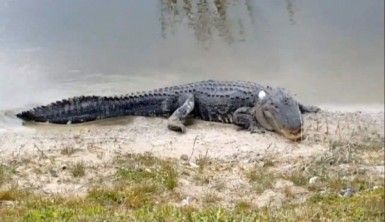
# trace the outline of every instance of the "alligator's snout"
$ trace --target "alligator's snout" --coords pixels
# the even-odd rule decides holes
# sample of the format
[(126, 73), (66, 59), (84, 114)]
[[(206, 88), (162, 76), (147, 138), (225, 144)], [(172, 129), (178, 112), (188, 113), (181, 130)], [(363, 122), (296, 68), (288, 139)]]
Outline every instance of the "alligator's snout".
[(301, 133), (301, 128), (297, 128), (299, 129), (290, 130), (290, 134), (297, 135)]

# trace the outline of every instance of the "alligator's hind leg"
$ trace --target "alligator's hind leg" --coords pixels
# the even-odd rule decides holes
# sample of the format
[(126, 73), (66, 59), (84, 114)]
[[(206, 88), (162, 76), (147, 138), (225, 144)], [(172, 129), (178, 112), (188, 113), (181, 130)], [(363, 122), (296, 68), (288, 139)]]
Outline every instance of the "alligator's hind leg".
[(252, 116), (251, 111), (252, 108), (250, 107), (242, 107), (240, 108), (239, 108), (234, 112), (233, 117), (234, 124), (235, 124), (242, 127), (242, 128), (247, 129), (252, 133), (256, 133), (260, 134), (265, 132), (258, 124), (254, 117)]
[(184, 125), (185, 120), (188, 115), (193, 111), (194, 107), (194, 95), (192, 94), (187, 94), (182, 96), (181, 95), (180, 102), (181, 106), (176, 110), (174, 112), (169, 118), (168, 121), (168, 128), (174, 131), (178, 131), (183, 133), (186, 131), (186, 127)]
[(307, 106), (300, 103), (298, 103), (300, 111), (302, 112), (300, 113), (316, 113), (320, 111), (320, 108), (316, 106)]

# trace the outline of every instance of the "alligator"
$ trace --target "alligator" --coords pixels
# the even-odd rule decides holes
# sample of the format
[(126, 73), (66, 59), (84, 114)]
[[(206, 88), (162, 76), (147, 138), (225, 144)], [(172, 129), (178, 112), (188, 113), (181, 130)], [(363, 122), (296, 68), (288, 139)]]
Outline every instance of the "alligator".
[(267, 130), (276, 132), (291, 140), (297, 140), (301, 137), (303, 124), (302, 113), (318, 112), (319, 108), (315, 106), (307, 106), (298, 102), (282, 88), (275, 88), (258, 84), (253, 82), (239, 81), (220, 81), (208, 80), (183, 85), (161, 88), (153, 90), (133, 93), (121, 96), (110, 97), (102, 96), (84, 96), (67, 99), (42, 106), (17, 114), (17, 117), (25, 121), (46, 122), (60, 124), (81, 123), (101, 119), (123, 116), (149, 116), (168, 117), (167, 127), (171, 130), (182, 132), (186, 132), (186, 118), (195, 117), (203, 120), (226, 123), (232, 123), (253, 133), (263, 133)]

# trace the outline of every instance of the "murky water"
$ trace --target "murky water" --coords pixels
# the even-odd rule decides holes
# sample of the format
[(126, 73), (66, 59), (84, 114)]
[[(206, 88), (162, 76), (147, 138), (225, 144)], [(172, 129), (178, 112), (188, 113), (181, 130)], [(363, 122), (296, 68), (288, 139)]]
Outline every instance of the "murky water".
[(357, 0), (324, 1), (292, 0), (273, 1), (241, 0), (173, 0), (143, 1), (131, 0), (107, 2), (101, 1), (50, 1), (46, 0), (22, 1), (0, 0), (0, 122), (7, 125), (13, 122), (12, 113), (7, 115), (8, 110), (28, 108), (36, 104), (42, 104), (66, 97), (87, 94), (110, 95), (206, 79), (235, 80), (248, 80), (284, 87), (295, 93), (300, 100), (311, 104), (383, 106), (384, 96), (384, 0), (365, 1)]

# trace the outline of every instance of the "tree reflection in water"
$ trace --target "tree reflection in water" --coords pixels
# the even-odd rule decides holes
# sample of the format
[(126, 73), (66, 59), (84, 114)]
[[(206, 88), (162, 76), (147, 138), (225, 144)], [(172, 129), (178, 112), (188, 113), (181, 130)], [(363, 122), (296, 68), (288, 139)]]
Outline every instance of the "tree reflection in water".
[[(172, 0), (160, 0), (161, 6), (161, 11), (160, 20), (162, 37), (165, 38), (169, 35), (175, 33), (182, 23), (187, 24), (188, 27), (193, 30), (195, 38), (197, 41), (207, 47), (216, 35), (229, 44), (230, 44), (236, 41), (244, 41), (246, 38), (246, 24), (256, 25), (256, 18), (257, 14), (255, 8), (255, 2), (252, 0)], [(295, 17), (295, 12), (292, 0), (286, 0), (286, 9), (288, 13), (289, 20), (291, 24), (295, 24), (294, 15)], [(247, 16), (233, 16), (230, 11), (240, 14)]]

